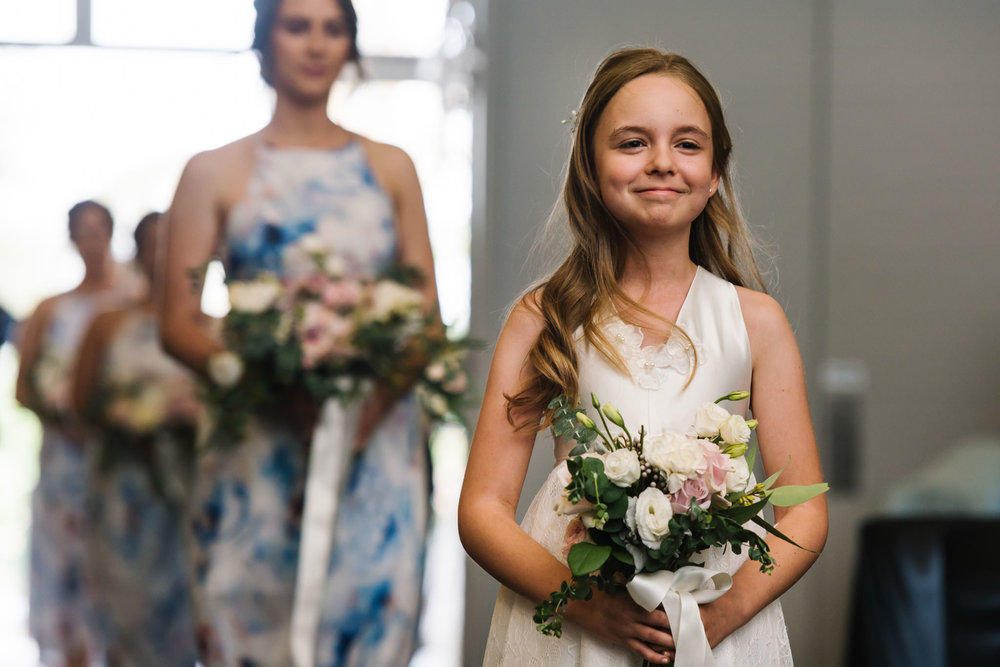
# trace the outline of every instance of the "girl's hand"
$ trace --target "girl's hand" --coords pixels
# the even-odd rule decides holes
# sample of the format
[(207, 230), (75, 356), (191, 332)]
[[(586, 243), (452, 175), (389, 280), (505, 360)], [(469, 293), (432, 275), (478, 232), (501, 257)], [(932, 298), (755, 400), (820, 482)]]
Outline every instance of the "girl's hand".
[(625, 592), (611, 593), (595, 591), (592, 600), (570, 603), (566, 611), (566, 618), (580, 626), (589, 633), (599, 636), (611, 642), (625, 646), (643, 659), (654, 664), (667, 664), (674, 656), (674, 643), (666, 614), (661, 608), (649, 613), (640, 607)]

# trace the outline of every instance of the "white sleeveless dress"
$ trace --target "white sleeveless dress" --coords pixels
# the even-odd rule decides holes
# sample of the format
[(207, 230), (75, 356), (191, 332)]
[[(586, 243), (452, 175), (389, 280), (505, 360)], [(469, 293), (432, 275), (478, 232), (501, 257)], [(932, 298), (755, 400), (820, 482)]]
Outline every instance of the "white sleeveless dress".
[[(749, 342), (735, 286), (699, 267), (676, 321), (694, 344), (698, 367), (690, 384), (685, 387), (694, 357), (682, 336), (675, 334), (663, 345), (642, 347), (642, 330), (612, 318), (604, 330), (631, 370), (631, 378), (614, 368), (599, 352), (583, 342), (578, 346), (580, 393), (588, 407), (591, 391), (604, 403), (613, 403), (629, 425), (645, 425), (651, 434), (666, 430), (689, 431), (698, 407), (732, 391), (750, 389), (752, 367)], [(488, 667), (616, 667), (641, 664), (641, 658), (627, 649), (585, 634), (581, 629), (567, 621), (560, 639), (541, 635), (532, 619), (535, 603), (501, 586), (494, 611), (484, 662)], [(793, 665), (780, 603), (776, 601), (757, 614), (751, 621), (721, 642), (713, 651), (717, 667), (780, 667)], [(538, 492), (520, 525), (561, 562), (564, 535), (570, 516), (557, 516), (552, 507), (563, 490), (555, 469)], [(706, 567), (733, 573), (746, 561), (747, 552), (737, 555), (727, 549), (713, 548), (705, 554)], [(749, 401), (725, 404), (729, 412), (746, 414)], [(556, 466), (562, 466), (570, 445), (556, 445)]]

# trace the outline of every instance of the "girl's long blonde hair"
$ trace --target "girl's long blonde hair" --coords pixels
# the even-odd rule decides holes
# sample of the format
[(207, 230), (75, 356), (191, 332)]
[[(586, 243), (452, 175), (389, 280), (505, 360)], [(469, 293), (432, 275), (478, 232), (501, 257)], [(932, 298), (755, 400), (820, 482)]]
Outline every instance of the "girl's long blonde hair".
[[(713, 149), (713, 166), (720, 179), (718, 190), (692, 225), (688, 252), (693, 262), (734, 284), (764, 291), (764, 284), (754, 257), (752, 240), (735, 198), (729, 167), (732, 144), (719, 99), (709, 81), (683, 56), (650, 48), (633, 48), (614, 51), (599, 65), (578, 112), (562, 199), (572, 244), (560, 266), (525, 298), (542, 316), (545, 323), (527, 358), (533, 372), (527, 383), (515, 395), (506, 395), (508, 420), (519, 429), (542, 429), (550, 422), (546, 409), (551, 400), (561, 394), (579, 400), (578, 363), (575, 345), (576, 331), (581, 330), (586, 341), (622, 370), (627, 372), (621, 357), (599, 329), (600, 318), (619, 305), (659, 318), (626, 295), (618, 285), (629, 253), (640, 254), (632, 236), (608, 210), (600, 194), (594, 159), (593, 136), (600, 117), (610, 100), (626, 83), (646, 74), (661, 74), (675, 77), (692, 88), (704, 104), (710, 120)], [(530, 417), (540, 412), (547, 416), (540, 422)]]

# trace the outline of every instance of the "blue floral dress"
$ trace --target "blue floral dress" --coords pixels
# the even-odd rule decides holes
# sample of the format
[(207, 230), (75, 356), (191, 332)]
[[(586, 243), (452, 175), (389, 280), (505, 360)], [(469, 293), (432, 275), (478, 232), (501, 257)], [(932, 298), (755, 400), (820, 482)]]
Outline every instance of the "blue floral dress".
[[(208, 450), (200, 455), (192, 506), (199, 648), (205, 665), (290, 666), (290, 633), (309, 442), (279, 417), (259, 416), (252, 421), (246, 439), (234, 448)], [(343, 488), (324, 589), (315, 656), (317, 666), (406, 665), (413, 651), (419, 610), (428, 506), (428, 462), (424, 427), (413, 395), (398, 402), (360, 454), (352, 460)], [(392, 202), (376, 182), (361, 143), (353, 142), (340, 149), (290, 149), (261, 146), (246, 195), (227, 220), (227, 275), (232, 279), (248, 279), (264, 271), (293, 278), (309, 269), (287, 246), (311, 232), (336, 241), (343, 252), (350, 276), (371, 276), (396, 259), (396, 239)]]
[(105, 290), (97, 292), (71, 292), (57, 297), (41, 341), (39, 357), (32, 370), (31, 381), (41, 406), (42, 438), (38, 481), (31, 498), (29, 631), (38, 643), (43, 662), (59, 664), (66, 655), (85, 651), (92, 656), (99, 652), (99, 641), (88, 630), (87, 618), (91, 611), (83, 580), (83, 543), (86, 469), (83, 444), (72, 437), (70, 403), (73, 362), (81, 337), (95, 315), (122, 302), (125, 297), (117, 291)]
[(94, 392), (102, 408), (87, 445), (88, 476), (84, 566), (94, 612), (90, 615), (95, 634), (101, 637), (111, 664), (126, 667), (193, 667), (197, 659), (184, 534), (183, 511), (191, 480), (195, 425), (200, 412), (191, 375), (161, 350), (154, 314), (134, 308), (128, 312), (110, 340), (100, 378)]

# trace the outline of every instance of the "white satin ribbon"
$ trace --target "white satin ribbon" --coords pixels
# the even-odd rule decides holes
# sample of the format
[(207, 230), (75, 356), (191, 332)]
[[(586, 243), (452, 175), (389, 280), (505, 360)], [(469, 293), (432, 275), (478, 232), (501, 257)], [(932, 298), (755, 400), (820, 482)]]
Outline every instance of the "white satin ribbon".
[(291, 650), (294, 667), (315, 667), (316, 639), (340, 496), (347, 470), (361, 401), (356, 401), (346, 406), (335, 400), (327, 400), (323, 406), (320, 418), (312, 437), (306, 481), (296, 585), (291, 622)]
[[(705, 633), (698, 606), (716, 600), (732, 587), (732, 578), (728, 573), (716, 571), (701, 567), (685, 566), (675, 572), (665, 571), (637, 575), (625, 586), (633, 600), (647, 611), (651, 611), (662, 605), (668, 617), (675, 644), (674, 667), (714, 667), (715, 661)], [(710, 582), (714, 583), (714, 588), (707, 587)]]

